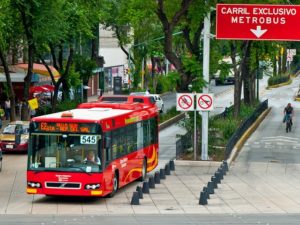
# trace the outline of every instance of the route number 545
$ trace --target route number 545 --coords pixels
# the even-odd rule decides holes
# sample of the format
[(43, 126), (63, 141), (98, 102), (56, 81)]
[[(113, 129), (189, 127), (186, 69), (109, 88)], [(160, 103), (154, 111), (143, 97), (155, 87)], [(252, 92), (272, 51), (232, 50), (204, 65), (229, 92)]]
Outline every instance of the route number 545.
[(80, 144), (96, 144), (97, 142), (97, 136), (95, 135), (81, 135), (80, 138)]

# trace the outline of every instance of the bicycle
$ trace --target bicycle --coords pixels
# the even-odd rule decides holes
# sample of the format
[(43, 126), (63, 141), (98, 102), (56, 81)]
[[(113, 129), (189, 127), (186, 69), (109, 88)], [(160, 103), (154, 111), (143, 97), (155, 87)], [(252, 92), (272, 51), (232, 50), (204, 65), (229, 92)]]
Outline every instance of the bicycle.
[(289, 115), (287, 115), (286, 118), (286, 130), (287, 134), (289, 132), (291, 132), (292, 122), (291, 116)]

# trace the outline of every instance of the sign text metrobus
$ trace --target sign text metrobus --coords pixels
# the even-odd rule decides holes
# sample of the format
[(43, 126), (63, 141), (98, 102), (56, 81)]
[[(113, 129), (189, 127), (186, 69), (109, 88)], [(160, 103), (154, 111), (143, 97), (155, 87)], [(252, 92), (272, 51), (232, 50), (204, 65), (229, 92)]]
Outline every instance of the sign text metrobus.
[(300, 24), (300, 6), (284, 5), (272, 5), (250, 4), (217, 4), (217, 13), (216, 36), (217, 39), (263, 40), (300, 40), (300, 32), (297, 28)]

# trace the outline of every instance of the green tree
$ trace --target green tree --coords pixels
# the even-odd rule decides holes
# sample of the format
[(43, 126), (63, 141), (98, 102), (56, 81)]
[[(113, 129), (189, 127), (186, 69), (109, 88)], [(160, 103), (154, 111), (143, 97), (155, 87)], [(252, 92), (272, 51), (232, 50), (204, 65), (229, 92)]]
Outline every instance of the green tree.
[(12, 121), (16, 120), (15, 109), (15, 95), (11, 79), (8, 59), (8, 55), (14, 45), (22, 37), (19, 35), (20, 31), (20, 27), (15, 17), (14, 18), (15, 10), (11, 6), (11, 0), (4, 0), (0, 2), (1, 13), (0, 16), (0, 60), (3, 66), (8, 88), (8, 96), (10, 100), (11, 104), (11, 108), (10, 119)]

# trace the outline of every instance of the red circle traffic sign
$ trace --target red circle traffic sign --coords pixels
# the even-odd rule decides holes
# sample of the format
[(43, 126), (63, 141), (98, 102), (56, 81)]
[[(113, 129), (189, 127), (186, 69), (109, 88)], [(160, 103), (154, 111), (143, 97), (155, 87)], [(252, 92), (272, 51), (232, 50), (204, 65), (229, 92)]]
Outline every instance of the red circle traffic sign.
[(204, 94), (200, 96), (198, 100), (198, 106), (202, 109), (209, 109), (212, 105), (212, 99), (210, 95), (206, 95)]
[(178, 106), (183, 109), (189, 109), (193, 104), (193, 99), (188, 95), (181, 95), (178, 99)]

